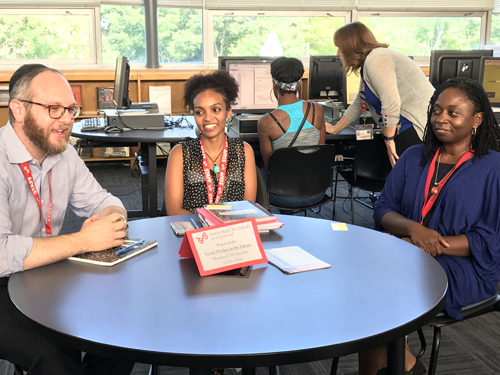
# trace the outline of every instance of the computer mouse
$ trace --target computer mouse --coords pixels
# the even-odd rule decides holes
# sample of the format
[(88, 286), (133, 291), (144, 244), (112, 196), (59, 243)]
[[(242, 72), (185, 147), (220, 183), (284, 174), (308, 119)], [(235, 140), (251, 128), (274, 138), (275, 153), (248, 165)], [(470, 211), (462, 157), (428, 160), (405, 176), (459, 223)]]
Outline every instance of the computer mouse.
[(108, 126), (103, 130), (107, 133), (116, 133), (123, 132), (123, 129), (117, 125), (112, 125)]

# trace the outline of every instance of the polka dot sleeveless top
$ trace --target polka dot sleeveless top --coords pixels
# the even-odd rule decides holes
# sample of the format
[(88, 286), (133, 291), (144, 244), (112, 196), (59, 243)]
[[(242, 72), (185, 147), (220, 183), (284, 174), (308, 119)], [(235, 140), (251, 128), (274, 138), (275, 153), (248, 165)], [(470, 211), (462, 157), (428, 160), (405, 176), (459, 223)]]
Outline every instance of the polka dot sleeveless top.
[[(203, 172), (202, 162), (203, 158), (198, 137), (182, 143), (183, 161), (184, 197), (183, 204), (183, 208), (192, 212), (197, 208), (201, 208), (208, 203), (206, 184)], [(243, 200), (245, 189), (244, 177), (245, 159), (245, 155), (243, 142), (238, 139), (228, 138), (228, 160), (225, 185), (220, 202), (236, 201)], [(218, 185), (218, 181), (215, 173), (210, 170), (214, 188), (213, 198), (215, 201)]]

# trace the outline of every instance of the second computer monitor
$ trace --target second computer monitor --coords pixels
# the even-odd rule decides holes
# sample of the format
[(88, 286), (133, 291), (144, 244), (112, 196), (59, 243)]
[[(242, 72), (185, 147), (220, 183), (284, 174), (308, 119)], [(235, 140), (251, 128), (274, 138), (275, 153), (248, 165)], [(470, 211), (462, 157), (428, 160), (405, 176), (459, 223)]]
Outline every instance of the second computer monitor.
[(481, 61), (480, 72), (480, 77), (479, 81), (482, 85), (489, 99), (492, 106), (496, 107), (500, 107), (500, 57), (482, 57)]
[(479, 80), (479, 73), (481, 62), (481, 57), (486, 56), (493, 56), (493, 50), (469, 50), (465, 51), (459, 50), (432, 50), (431, 53), (429, 77), (430, 82), (435, 88), (444, 82), (452, 78), (459, 77), (471, 78), (477, 81)]
[(227, 70), (231, 76), (235, 78), (239, 86), (239, 94), (236, 102), (232, 104), (232, 109), (234, 113), (246, 113), (263, 114), (273, 111), (277, 106), (276, 99), (271, 97), (272, 83), (271, 70), (270, 66), (273, 58), (263, 57), (242, 57), (233, 56), (229, 57), (219, 57), (219, 69)]
[(345, 75), (343, 70), (341, 61), (339, 56), (331, 55), (329, 56), (310, 56), (309, 71), (309, 91), (308, 95), (309, 99), (319, 100), (324, 99), (339, 102), (344, 102), (345, 80)]
[(113, 97), (113, 101), (117, 109), (125, 108), (129, 108), (131, 104), (129, 97), (128, 87), (129, 83), (130, 67), (126, 57), (118, 57), (116, 63), (114, 85)]

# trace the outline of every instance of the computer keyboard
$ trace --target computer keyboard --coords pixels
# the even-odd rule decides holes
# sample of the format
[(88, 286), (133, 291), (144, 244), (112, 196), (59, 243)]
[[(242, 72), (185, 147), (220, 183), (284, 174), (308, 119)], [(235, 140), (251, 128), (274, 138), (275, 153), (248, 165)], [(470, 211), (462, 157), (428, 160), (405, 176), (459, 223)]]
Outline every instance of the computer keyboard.
[(106, 119), (102, 117), (97, 117), (95, 118), (88, 118), (82, 119), (81, 124), (81, 130), (82, 132), (91, 131), (102, 130), (107, 126)]

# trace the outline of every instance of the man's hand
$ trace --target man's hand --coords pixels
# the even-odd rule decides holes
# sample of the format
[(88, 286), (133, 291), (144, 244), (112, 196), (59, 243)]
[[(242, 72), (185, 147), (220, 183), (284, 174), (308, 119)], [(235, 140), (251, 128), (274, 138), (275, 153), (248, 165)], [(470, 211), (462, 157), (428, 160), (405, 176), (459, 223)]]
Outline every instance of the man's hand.
[(123, 245), (123, 239), (126, 235), (126, 224), (118, 213), (114, 213), (110, 215), (101, 218), (99, 213), (84, 221), (84, 222), (78, 236), (83, 246), (81, 253), (91, 251), (99, 251), (118, 246)]

